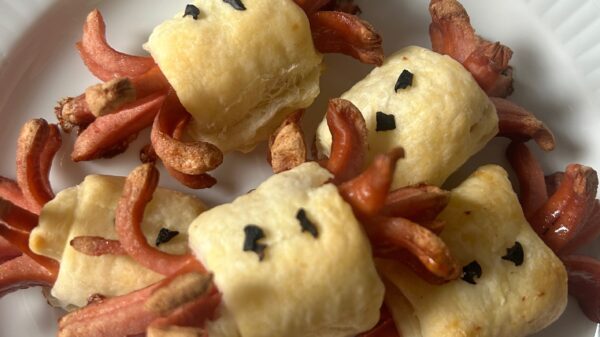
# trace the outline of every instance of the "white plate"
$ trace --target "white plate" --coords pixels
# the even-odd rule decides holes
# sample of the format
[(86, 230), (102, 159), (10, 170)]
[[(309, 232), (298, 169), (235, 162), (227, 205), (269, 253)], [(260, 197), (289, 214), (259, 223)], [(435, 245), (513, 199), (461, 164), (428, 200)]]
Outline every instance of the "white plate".
[[(547, 172), (563, 169), (568, 162), (580, 162), (600, 169), (600, 155), (593, 145), (600, 144), (600, 26), (600, 0), (577, 1), (563, 0), (463, 0), (479, 33), (490, 39), (499, 40), (511, 47), (515, 53), (512, 63), (516, 69), (515, 93), (511, 99), (531, 109), (552, 128), (558, 139), (558, 148), (550, 154), (538, 153)], [(54, 122), (53, 108), (58, 98), (79, 94), (87, 86), (96, 82), (79, 59), (73, 45), (79, 38), (86, 14), (97, 5), (107, 20), (108, 39), (117, 49), (133, 53), (142, 53), (141, 46), (154, 26), (187, 4), (185, 0), (74, 1), (64, 0), (0, 0), (0, 125), (4, 126), (0, 138), (3, 150), (0, 156), (0, 175), (15, 176), (15, 145), (19, 127), (29, 118), (42, 117)], [(383, 36), (387, 54), (409, 44), (429, 46), (427, 0), (358, 0), (364, 11), (364, 18), (373, 23)], [(21, 336), (40, 337), (55, 336), (58, 313), (46, 305), (37, 288), (11, 294), (0, 300), (0, 336), (13, 337)], [(214, 189), (196, 192), (211, 205), (225, 202), (252, 188), (271, 174), (264, 158), (264, 146), (249, 155), (229, 155), (216, 173), (219, 183)], [(103, 160), (75, 165), (68, 158), (73, 139), (67, 136), (55, 162), (51, 177), (56, 191), (79, 183), (87, 173), (126, 175), (137, 163), (137, 151), (148, 139), (148, 133), (142, 133), (127, 153), (113, 160)], [(322, 80), (322, 95), (310, 110), (305, 122), (307, 130), (312, 130), (321, 118), (328, 98), (337, 96), (365, 75), (370, 68), (343, 56), (327, 56), (328, 69)], [(572, 300), (568, 309), (560, 320), (537, 336), (542, 337), (598, 337), (597, 326), (586, 319)], [(503, 158), (504, 140), (496, 140), (451, 180), (457, 182), (479, 163), (494, 162), (505, 164)], [(167, 175), (163, 173), (161, 184), (180, 189)], [(600, 247), (595, 247), (588, 252), (600, 258)]]

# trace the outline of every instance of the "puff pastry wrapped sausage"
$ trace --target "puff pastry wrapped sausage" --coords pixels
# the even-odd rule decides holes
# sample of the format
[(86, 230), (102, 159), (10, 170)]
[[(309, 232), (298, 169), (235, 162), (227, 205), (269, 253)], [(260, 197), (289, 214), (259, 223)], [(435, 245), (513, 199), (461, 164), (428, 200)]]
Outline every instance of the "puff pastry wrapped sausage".
[(195, 20), (180, 13), (156, 27), (145, 46), (177, 94), (178, 98), (194, 120), (189, 130), (192, 139), (210, 142), (224, 152), (235, 150), (248, 151), (258, 142), (266, 139), (289, 114), (296, 110), (308, 107), (319, 93), (319, 79), (321, 71), (322, 55), (315, 50), (308, 19), (304, 11), (291, 0), (244, 0), (245, 10), (239, 11), (219, 0), (193, 2), (200, 12), (199, 18)]
[[(398, 162), (392, 188), (421, 183), (439, 185), (471, 156), (483, 148), (498, 132), (498, 119), (495, 108), (469, 72), (459, 63), (451, 58), (420, 47), (412, 46), (403, 49), (386, 59), (384, 65), (374, 70), (365, 78), (341, 96), (357, 106), (364, 116), (367, 125), (370, 161), (378, 153), (383, 153), (400, 145), (406, 149), (406, 158)], [(316, 139), (316, 146), (320, 156), (329, 156), (331, 145), (331, 135), (324, 120), (318, 127)], [(385, 131), (378, 131), (377, 116), (379, 112), (393, 116), (395, 128)], [(405, 69), (413, 74), (412, 85), (396, 91), (395, 86), (400, 75)]]
[[(129, 293), (160, 281), (163, 276), (141, 266), (127, 255), (112, 255), (90, 256), (76, 250), (69, 244), (75, 237), (96, 236), (108, 239), (118, 239), (114, 226), (115, 209), (122, 191), (125, 179), (121, 177), (90, 175), (79, 185), (62, 191), (42, 209), (37, 227), (33, 229), (30, 238), (30, 247), (35, 253), (52, 258), (60, 262), (58, 277), (51, 291), (54, 304), (70, 309), (86, 306), (91, 295), (111, 297)], [(184, 254), (187, 250), (187, 229), (192, 220), (207, 208), (198, 198), (162, 188), (157, 190), (145, 213), (142, 229), (150, 242), (154, 242), (161, 228), (165, 228), (181, 233), (169, 241), (160, 245), (158, 249), (174, 254)]]
[[(333, 184), (325, 184), (333, 176), (313, 161), (271, 177), (252, 192), (238, 198), (234, 202), (216, 207), (200, 215), (192, 224), (189, 231), (190, 246), (198, 259), (214, 274), (214, 282), (223, 294), (220, 318), (207, 326), (210, 337), (305, 336), (350, 336), (368, 330), (377, 322), (384, 292), (383, 285), (376, 271), (369, 242), (360, 224), (356, 219), (349, 204), (344, 201)], [(242, 250), (245, 241), (244, 228), (250, 224), (260, 227), (265, 234), (259, 244), (266, 245), (262, 262), (255, 252)], [(317, 236), (303, 230), (296, 216), (300, 209), (304, 209), (306, 215), (315, 225), (318, 232)]]
[[(563, 264), (535, 233), (525, 219), (517, 198), (503, 169), (497, 166), (483, 166), (452, 192), (448, 206), (438, 217), (448, 223), (441, 236), (461, 263), (466, 266), (475, 261), (481, 266), (481, 277), (472, 279), (477, 284), (471, 284), (459, 279), (440, 286), (435, 286), (425, 283), (401, 265), (383, 260), (379, 262), (380, 271), (388, 279), (391, 289), (386, 296), (386, 302), (393, 312), (396, 324), (404, 337), (472, 337), (476, 336), (497, 337), (520, 337), (532, 334), (546, 327), (560, 316), (567, 304), (567, 275)], [(523, 253), (522, 265), (507, 259), (507, 249), (514, 247), (517, 241), (521, 246)]]

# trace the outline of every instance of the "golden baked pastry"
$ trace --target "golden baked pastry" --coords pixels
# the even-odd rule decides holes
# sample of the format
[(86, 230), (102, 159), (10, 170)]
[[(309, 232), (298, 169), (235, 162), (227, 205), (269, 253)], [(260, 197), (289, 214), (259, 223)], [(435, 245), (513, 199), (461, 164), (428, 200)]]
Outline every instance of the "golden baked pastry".
[(260, 141), (267, 139), (288, 115), (295, 110), (308, 107), (319, 93), (319, 79), (321, 71), (322, 56), (315, 49), (308, 20), (304, 11), (291, 0), (244, 0), (246, 10), (239, 11), (219, 0), (203, 0), (194, 2), (200, 13), (197, 21), (180, 13), (156, 27), (145, 45), (175, 91), (182, 104), (194, 119), (189, 131), (191, 138), (212, 143), (224, 152), (235, 150), (249, 151)]
[(386, 301), (393, 313), (395, 322), (404, 337), (522, 337), (538, 332), (558, 318), (565, 308), (567, 301), (567, 275), (563, 264), (535, 233), (525, 219), (518, 201), (504, 170), (500, 166), (489, 165), (481, 168), (452, 192), (449, 205), (437, 218), (446, 221), (447, 225), (441, 236), (457, 259), (465, 266), (479, 265), (481, 277), (477, 277), (477, 268), (465, 268), (463, 278), (443, 285), (430, 285), (401, 265), (385, 260), (378, 261), (379, 269), (392, 286), (386, 297)]
[[(32, 232), (30, 238), (30, 247), (35, 253), (55, 259), (60, 262), (60, 271), (51, 292), (58, 305), (68, 308), (85, 306), (89, 297), (95, 294), (110, 297), (126, 294), (159, 281), (164, 277), (141, 266), (127, 255), (113, 255), (89, 256), (75, 250), (69, 243), (73, 238), (81, 236), (97, 236), (109, 239), (117, 239), (114, 224), (115, 210), (123, 188), (125, 179), (120, 177), (89, 175), (81, 184), (58, 193), (55, 198), (44, 206), (40, 215), (39, 224)], [(192, 220), (206, 208), (202, 202), (196, 198), (177, 192), (158, 188), (145, 212), (142, 228), (149, 242), (154, 242), (161, 227), (181, 233), (168, 242), (160, 245), (158, 249), (174, 254), (184, 254), (187, 250), (187, 229)]]
[[(375, 69), (365, 78), (341, 96), (356, 105), (363, 115), (368, 129), (369, 163), (377, 153), (384, 153), (398, 146), (405, 148), (406, 157), (397, 163), (393, 188), (419, 183), (442, 184), (446, 178), (498, 133), (498, 119), (495, 108), (469, 72), (462, 65), (451, 58), (420, 47), (412, 46), (403, 49), (387, 58), (383, 66)], [(331, 135), (325, 120), (317, 127), (316, 146), (320, 155), (329, 156), (331, 144)], [(403, 89), (396, 85), (400, 76), (405, 70), (412, 74), (412, 83)]]
[[(326, 183), (332, 175), (316, 163), (310, 162), (271, 177), (256, 189), (231, 203), (219, 206), (201, 214), (192, 224), (189, 231), (190, 245), (197, 257), (214, 275), (215, 284), (222, 294), (222, 306), (219, 318), (208, 325), (208, 334), (213, 337), (299, 336), (351, 336), (370, 329), (379, 320), (379, 309), (383, 301), (384, 288), (375, 268), (368, 239), (348, 204), (342, 199), (335, 185)], [(249, 225), (259, 228), (262, 235), (255, 236), (258, 250), (242, 250), (248, 239), (246, 231)], [(302, 230), (300, 210), (315, 227), (315, 231)]]

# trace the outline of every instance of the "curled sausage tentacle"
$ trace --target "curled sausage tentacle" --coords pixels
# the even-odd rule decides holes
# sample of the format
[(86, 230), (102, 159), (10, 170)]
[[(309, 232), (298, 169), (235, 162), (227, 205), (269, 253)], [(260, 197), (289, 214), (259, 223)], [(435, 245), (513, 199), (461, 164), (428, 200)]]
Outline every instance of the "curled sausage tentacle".
[(397, 148), (388, 153), (377, 156), (367, 170), (357, 177), (340, 185), (338, 189), (341, 195), (352, 207), (360, 219), (378, 214), (384, 206), (393, 178), (393, 174), (398, 160), (404, 157), (404, 150), (401, 148)]
[(145, 307), (149, 310), (159, 313), (162, 317), (171, 313), (176, 309), (192, 301), (197, 298), (205, 295), (208, 291), (212, 284), (212, 274), (201, 273), (197, 272), (181, 273), (173, 278), (162, 287), (155, 290), (150, 298), (145, 302)]
[(418, 222), (432, 222), (437, 216), (447, 205), (449, 201), (450, 193), (435, 186), (422, 184), (422, 185), (403, 187), (390, 192), (386, 198), (385, 205), (381, 213), (387, 216), (396, 217), (400, 216)]
[(511, 94), (513, 90), (513, 86), (512, 68), (508, 64), (512, 56), (512, 50), (496, 41), (495, 43), (488, 43), (480, 44), (469, 56), (462, 64), (469, 72), (473, 74), (480, 87), (491, 97), (498, 96), (503, 97)]
[(301, 118), (304, 111), (300, 110), (289, 115), (269, 139), (269, 149), (267, 159), (272, 167), (274, 173), (278, 173), (289, 170), (307, 161), (307, 147), (304, 138), (304, 134), (300, 125)]
[(531, 217), (530, 221), (533, 227), (536, 231), (544, 240), (548, 246), (558, 253), (572, 240), (577, 236), (588, 220), (596, 204), (596, 195), (598, 183), (598, 179), (596, 171), (588, 167), (577, 164), (571, 164), (567, 166), (564, 177), (556, 191), (540, 209)]
[(200, 263), (191, 254), (181, 255), (172, 255), (161, 251), (151, 246), (147, 241), (141, 229), (141, 224), (146, 206), (150, 201), (158, 183), (159, 173), (153, 165), (145, 164), (138, 167), (131, 172), (126, 180), (122, 195), (119, 201), (116, 212), (116, 230), (123, 249), (133, 258), (143, 266), (163, 275), (171, 275), (185, 267), (191, 265), (197, 266), (199, 270), (204, 270)]
[(382, 38), (369, 23), (360, 19), (356, 16), (351, 14), (337, 11), (320, 11), (309, 16), (314, 43), (317, 50), (322, 53), (342, 53), (353, 57), (366, 64), (372, 64), (380, 66), (383, 62), (384, 55), (382, 45)]
[(349, 101), (342, 99), (330, 99), (326, 116), (328, 127), (332, 135), (331, 152), (329, 158), (324, 162), (324, 166), (334, 175), (334, 182), (339, 183), (350, 180), (360, 174), (366, 159), (368, 143), (367, 138), (368, 132), (364, 118), (359, 110)]
[(151, 134), (152, 144), (157, 154), (161, 159), (165, 165), (170, 167), (182, 173), (190, 175), (198, 175), (212, 170), (219, 166), (223, 160), (223, 153), (215, 146), (209, 143), (200, 141), (192, 142), (184, 142), (173, 137), (177, 127), (182, 121), (187, 120), (189, 115), (182, 106), (173, 90), (167, 96), (164, 103), (154, 121)]
[(104, 81), (119, 77), (132, 77), (143, 74), (155, 66), (154, 60), (150, 57), (144, 57), (128, 55), (117, 51), (108, 45), (105, 34), (105, 24), (101, 13), (97, 10), (93, 10), (87, 17), (84, 26), (82, 40), (76, 44), (82, 59), (88, 68), (95, 76)]
[(464, 65), (466, 69), (470, 71), (483, 90), (490, 96), (497, 97), (505, 97), (513, 93), (512, 78), (512, 69), (508, 64), (513, 52), (509, 48), (499, 43), (493, 43), (477, 36), (470, 22), (470, 18), (464, 7), (456, 0), (432, 0), (429, 7), (432, 22), (429, 29), (433, 50), (439, 53), (448, 55)]
[(209, 188), (215, 185), (217, 182), (216, 178), (206, 173), (195, 175), (186, 174), (178, 171), (175, 169), (165, 164), (165, 168), (170, 175), (178, 181), (187, 187), (193, 189), (202, 189)]
[(221, 294), (215, 291), (210, 291), (205, 296), (201, 296), (194, 300), (173, 311), (169, 316), (157, 318), (153, 321), (148, 329), (149, 335), (153, 331), (167, 332), (180, 331), (192, 331), (198, 334), (193, 336), (204, 336), (208, 337), (202, 329), (207, 321), (217, 319), (216, 315), (218, 307), (221, 302)]
[[(205, 173), (195, 175), (187, 174), (178, 171), (168, 164), (163, 162), (165, 168), (169, 174), (171, 176), (187, 187), (193, 189), (203, 189), (213, 187), (217, 182), (217, 180), (209, 174)], [(173, 138), (180, 141), (183, 137), (185, 129), (189, 120), (190, 115), (188, 114), (178, 123), (173, 132)], [(140, 153), (140, 156), (145, 155), (149, 163), (155, 163), (159, 158), (151, 143), (149, 144), (141, 151), (145, 151), (145, 153)], [(142, 162), (145, 162), (142, 157)]]
[(520, 142), (512, 142), (509, 146), (506, 153), (509, 162), (516, 174), (520, 188), (520, 194), (519, 199), (526, 218), (531, 219), (535, 212), (543, 206), (547, 201), (548, 197), (543, 170), (537, 160), (529, 150), (525, 144)]
[(35, 254), (29, 247), (29, 234), (5, 225), (2, 223), (0, 223), (0, 236), (11, 243), (15, 248), (19, 249), (22, 253), (26, 255), (46, 270), (48, 271), (49, 275), (55, 278), (58, 273), (58, 269), (59, 265), (55, 260), (42, 256)]
[[(173, 285), (177, 286), (176, 280), (195, 271), (199, 271), (197, 266), (188, 265), (180, 270), (174, 272), (164, 280), (137, 291), (124, 295), (107, 299), (103, 299), (90, 303), (86, 307), (70, 313), (59, 320), (59, 337), (89, 336), (94, 337), (114, 337), (143, 335), (150, 325), (160, 327), (164, 324), (171, 325), (193, 325), (189, 322), (197, 323), (192, 326), (201, 326), (207, 318), (215, 317), (215, 311), (220, 302), (220, 295), (214, 287), (209, 291), (199, 291), (195, 289), (185, 289), (185, 285), (197, 286), (197, 283), (183, 282), (184, 287), (169, 287)], [(158, 294), (164, 293), (163, 288), (168, 292), (183, 292), (183, 296), (187, 299), (190, 292), (194, 295), (193, 299), (184, 301), (181, 305), (176, 305), (168, 311), (166, 317), (161, 317), (162, 313), (148, 306), (149, 301), (155, 301)], [(170, 301), (169, 297), (161, 300)]]
[(382, 245), (374, 247), (373, 253), (375, 257), (391, 260), (398, 261), (411, 269), (413, 273), (426, 282), (433, 285), (441, 285), (447, 283), (449, 280), (436, 276), (423, 265), (420, 260), (409, 251), (403, 248), (392, 246), (394, 245)]
[(160, 93), (156, 93), (145, 98), (135, 102), (130, 106), (125, 106), (122, 110), (117, 113), (106, 115), (97, 119), (92, 123), (77, 137), (71, 157), (75, 161), (85, 161), (100, 158), (107, 158), (118, 154), (126, 150), (128, 145), (136, 136), (138, 132), (150, 126), (159, 110), (164, 100), (164, 94)]
[(146, 310), (143, 305), (155, 289), (161, 286), (161, 282), (145, 288), (122, 296), (107, 299), (103, 299), (78, 310), (70, 313), (60, 319), (58, 337), (74, 337), (78, 336), (99, 337), (118, 337), (143, 334), (150, 323), (158, 317), (156, 313)]
[(499, 118), (499, 136), (506, 137), (516, 141), (526, 141), (533, 139), (543, 151), (552, 151), (555, 147), (555, 138), (551, 130), (547, 128), (545, 124), (534, 116), (531, 112), (505, 99), (499, 98), (490, 98), (496, 108)]
[(27, 255), (21, 255), (15, 257), (0, 264), (0, 297), (17, 290), (35, 286), (51, 287), (54, 283), (56, 278), (54, 274), (48, 271)]
[(538, 161), (523, 143), (512, 142), (507, 151), (507, 156), (511, 165), (515, 171), (520, 185), (520, 200), (526, 217), (534, 229), (547, 245), (560, 255), (567, 255), (572, 253), (582, 246), (592, 241), (600, 235), (600, 203), (596, 198), (598, 179), (596, 171), (588, 167), (577, 164), (571, 164), (567, 166), (566, 172), (558, 172), (545, 177)]
[(42, 119), (34, 119), (27, 122), (21, 129), (19, 136), (17, 148), (17, 181), (20, 188), (31, 209), (38, 214), (43, 205), (53, 198), (54, 194), (50, 186), (49, 175), (50, 166), (55, 154), (59, 149), (61, 142), (60, 133), (56, 125), (51, 125)]
[(377, 217), (369, 221), (364, 225), (368, 236), (375, 245), (392, 245), (393, 247), (405, 249), (418, 258), (422, 265), (424, 266), (434, 275), (445, 280), (452, 280), (458, 278), (461, 268), (442, 239), (429, 230), (422, 226), (407, 219), (399, 218)]

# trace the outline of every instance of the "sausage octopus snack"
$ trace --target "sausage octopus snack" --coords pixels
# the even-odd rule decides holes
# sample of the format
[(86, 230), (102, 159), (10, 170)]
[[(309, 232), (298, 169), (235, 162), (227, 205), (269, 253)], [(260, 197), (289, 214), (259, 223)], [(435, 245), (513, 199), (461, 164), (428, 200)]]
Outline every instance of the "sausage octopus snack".
[[(48, 301), (71, 312), (60, 319), (58, 337), (187, 336), (217, 337), (302, 336), (342, 337), (527, 336), (555, 322), (566, 306), (568, 290), (577, 297), (587, 317), (598, 322), (600, 262), (571, 253), (600, 235), (600, 204), (596, 198), (598, 180), (595, 170), (575, 163), (547, 178), (523, 142), (533, 138), (544, 151), (554, 148), (553, 134), (530, 113), (503, 98), (512, 93), (512, 68), (508, 66), (511, 50), (476, 36), (463, 7), (454, 0), (431, 0), (433, 51), (418, 47), (403, 48), (339, 99), (331, 99), (324, 123), (319, 127), (316, 140), (320, 161), (306, 163), (306, 146), (298, 120), (317, 95), (323, 52), (342, 52), (369, 64), (382, 64), (381, 39), (368, 24), (356, 18), (353, 2), (325, 0), (204, 0), (188, 4), (183, 12), (155, 28), (145, 47), (153, 57), (137, 57), (116, 52), (106, 43), (103, 20), (97, 10), (89, 14), (78, 48), (87, 67), (104, 82), (88, 88), (83, 95), (62, 100), (55, 111), (64, 130), (80, 128), (72, 158), (77, 161), (110, 156), (123, 151), (140, 130), (152, 124), (151, 143), (145, 150), (148, 162), (134, 169), (127, 178), (90, 175), (79, 185), (54, 194), (48, 176), (52, 160), (61, 144), (59, 127), (37, 118), (24, 125), (18, 140), (16, 182), (0, 176), (0, 295), (30, 286), (45, 286)], [(205, 189), (217, 181), (206, 173), (221, 164), (224, 151), (247, 151), (269, 137), (269, 161), (276, 174), (245, 195), (209, 210), (194, 197), (158, 188), (159, 174), (153, 162), (159, 156), (169, 173), (188, 186)], [(521, 186), (518, 200), (502, 167), (484, 166), (451, 192), (436, 187), (497, 134), (514, 139), (507, 153)]]
[[(125, 332), (131, 334), (143, 332), (148, 324), (150, 334), (159, 331), (170, 331), (172, 325), (188, 327), (201, 326), (209, 336), (344, 336), (356, 334), (369, 329), (377, 323), (384, 290), (376, 270), (368, 238), (354, 214), (353, 209), (344, 199), (334, 184), (327, 183), (333, 176), (317, 163), (306, 163), (294, 169), (272, 177), (255, 190), (229, 204), (215, 207), (193, 221), (189, 231), (190, 245), (194, 255), (180, 265), (186, 273), (151, 292), (143, 290), (88, 306), (63, 318), (60, 323), (60, 336), (69, 336), (84, 332), (90, 335), (116, 336)], [(117, 231), (142, 213), (136, 200), (149, 200), (144, 196), (152, 192), (157, 172), (147, 164), (135, 170), (128, 178), (117, 212)], [(182, 296), (192, 296), (188, 301), (204, 300), (203, 295), (221, 301), (219, 306), (212, 305), (203, 316), (187, 313), (194, 319), (179, 323), (155, 321), (155, 297), (167, 301)], [(179, 292), (161, 294), (161, 290), (179, 282), (179, 278), (190, 274), (189, 267), (195, 274), (209, 270), (213, 275), (213, 292), (193, 295), (197, 285), (185, 288), (184, 295)], [(118, 320), (102, 316), (117, 303), (130, 306), (129, 310), (145, 317), (136, 326), (126, 325), (131, 319), (130, 315)], [(132, 248), (128, 238), (121, 237), (120, 243), (127, 252)], [(160, 258), (144, 262), (156, 266), (161, 263)], [(392, 166), (397, 156), (384, 160)], [(146, 295), (141, 303), (135, 298)], [(134, 252), (134, 259), (144, 258)], [(182, 260), (169, 254), (170, 259)]]
[[(398, 163), (394, 179), (393, 188), (420, 183), (439, 185), (471, 156), (482, 149), (498, 132), (498, 119), (494, 106), (469, 72), (459, 63), (451, 58), (420, 47), (412, 46), (404, 49), (386, 59), (383, 66), (373, 70), (367, 77), (341, 96), (356, 105), (363, 115), (367, 125), (369, 151), (368, 162), (378, 153), (383, 153), (396, 146), (403, 146), (407, 152), (406, 159)], [(331, 134), (324, 120), (317, 129), (316, 146), (320, 156), (330, 156)], [(413, 78), (403, 88), (395, 87), (403, 73)]]
[[(53, 303), (68, 309), (85, 306), (93, 296), (112, 297), (129, 293), (160, 281), (163, 276), (141, 266), (123, 252), (119, 254), (103, 254), (99, 251), (92, 254), (81, 252), (82, 248), (78, 246), (87, 241), (96, 241), (100, 245), (106, 245), (107, 240), (119, 240), (114, 226), (115, 210), (123, 189), (125, 178), (119, 177), (90, 175), (79, 185), (62, 191), (52, 200), (45, 205), (40, 214), (38, 226), (32, 230), (29, 241), (29, 246), (34, 253), (54, 259), (60, 263), (59, 273), (50, 293), (54, 299)], [(148, 241), (154, 243), (159, 250), (174, 254), (184, 254), (188, 249), (188, 227), (192, 220), (207, 208), (197, 198), (173, 191), (160, 188), (155, 192), (153, 200), (146, 209), (141, 229)]]
[[(322, 71), (323, 53), (341, 52), (350, 55), (365, 63), (380, 65), (383, 58), (381, 39), (370, 25), (354, 16), (357, 6), (321, 0), (246, 0), (240, 1), (204, 0), (195, 2), (155, 28), (144, 46), (152, 57), (138, 57), (117, 52), (106, 43), (104, 21), (98, 10), (90, 13), (85, 23), (83, 37), (77, 45), (82, 58), (92, 73), (105, 82), (88, 88), (81, 96), (62, 99), (55, 111), (65, 132), (77, 126), (81, 131), (71, 156), (75, 161), (109, 157), (124, 151), (140, 130), (152, 125), (152, 147), (146, 147), (145, 158), (159, 157), (173, 176), (190, 188), (204, 188), (212, 186), (217, 181), (205, 173), (222, 164), (223, 153), (234, 151), (248, 152), (271, 135), (288, 115), (310, 106), (319, 93), (319, 79)], [(164, 99), (168, 92), (172, 92), (171, 99)]]
[[(94, 292), (89, 305), (61, 319), (59, 336), (120, 336), (148, 331), (149, 336), (172, 335), (180, 329), (217, 336), (263, 335), (267, 326), (269, 335), (285, 334), (339, 336), (366, 331), (377, 322), (383, 295), (383, 287), (375, 269), (373, 255), (383, 257), (393, 243), (417, 256), (436, 280), (445, 273), (444, 285), (430, 285), (404, 266), (388, 261), (380, 263), (380, 270), (392, 283), (387, 288), (387, 302), (404, 334), (419, 321), (437, 320), (437, 310), (444, 311), (446, 300), (435, 300), (434, 309), (428, 309), (426, 298), (441, 293), (452, 298), (449, 311), (453, 314), (462, 312), (452, 306), (466, 295), (509, 303), (531, 297), (531, 309), (519, 312), (524, 318), (512, 321), (516, 327), (526, 322), (531, 325), (522, 328), (525, 334), (540, 329), (558, 316), (564, 307), (566, 286), (564, 267), (528, 226), (503, 171), (495, 167), (483, 168), (451, 194), (449, 207), (433, 223), (423, 220), (422, 224), (439, 233), (441, 224), (446, 226), (440, 241), (423, 227), (401, 218), (388, 218), (393, 211), (386, 196), (400, 152), (376, 158), (372, 167), (354, 179), (336, 186), (327, 182), (336, 177), (315, 163), (307, 163), (269, 179), (255, 190), (231, 203), (201, 214), (189, 228), (190, 246), (196, 256), (165, 254), (148, 245), (148, 236), (142, 232), (144, 214), (152, 216), (152, 194), (161, 201), (160, 193), (154, 194), (158, 176), (149, 164), (134, 170), (124, 184), (114, 178), (89, 177), (81, 186), (63, 192), (42, 208), (42, 220), (46, 211), (51, 224), (61, 223), (53, 214), (71, 214), (74, 205), (70, 200), (83, 194), (81, 207), (110, 195), (110, 200), (123, 189), (116, 211), (117, 247), (101, 251), (69, 242), (78, 253), (103, 257), (128, 254), (140, 264), (165, 276), (165, 280), (121, 296), (107, 299), (94, 291), (110, 291), (104, 282), (95, 283), (91, 290), (60, 293), (60, 286), (52, 291), (66, 297), (63, 302), (85, 300), (90, 291)], [(3, 202), (2, 219), (10, 226), (16, 226), (15, 212), (25, 213), (12, 203)], [(38, 120), (26, 124), (20, 141), (30, 140), (31, 130), (47, 130), (49, 126)], [(458, 270), (445, 246), (445, 240), (464, 266), (462, 280), (455, 280)], [(330, 110), (329, 114), (341, 114), (347, 125), (359, 115), (338, 108)], [(475, 331), (488, 328), (473, 315), (466, 311), (465, 316), (472, 317)], [(74, 237), (81, 228), (73, 227), (68, 237), (87, 239), (93, 231)], [(32, 230), (31, 241), (50, 227), (42, 225)], [(472, 321), (462, 320), (457, 329), (470, 329)], [(32, 183), (25, 195), (45, 187)], [(20, 144), (18, 157), (31, 146)], [(106, 192), (98, 192), (98, 186), (113, 186)], [(201, 277), (207, 269), (214, 273), (212, 278)], [(474, 285), (486, 285), (480, 288), (454, 289)], [(71, 275), (85, 281), (76, 269)], [(412, 239), (396, 241), (398, 234)], [(495, 286), (502, 290), (503, 296), (497, 296)], [(354, 138), (360, 138), (361, 132), (354, 130)], [(51, 239), (65, 234), (51, 233)], [(112, 227), (111, 214), (106, 222)], [(402, 289), (402, 298), (394, 287)], [(346, 170), (356, 170), (352, 164)], [(507, 311), (497, 310), (500, 316)], [(333, 155), (329, 161), (340, 157)]]
[(200, 13), (196, 20), (181, 13), (156, 27), (145, 46), (173, 88), (185, 109), (192, 115), (193, 121), (189, 127), (190, 136), (194, 139), (210, 142), (224, 152), (235, 150), (247, 151), (252, 149), (257, 142), (265, 140), (286, 116), (296, 110), (309, 107), (319, 93), (319, 80), (321, 72), (322, 55), (315, 49), (308, 20), (303, 10), (290, 0), (261, 1), (244, 0), (245, 10), (240, 11), (219, 1), (198, 1), (194, 2)]
[[(87, 176), (80, 185), (63, 190), (55, 196), (48, 179), (48, 175), (53, 156), (60, 146), (61, 138), (56, 125), (49, 124), (41, 118), (26, 123), (21, 130), (17, 151), (17, 182), (0, 176), (0, 234), (3, 238), (0, 253), (3, 262), (0, 266), (0, 295), (28, 286), (40, 285), (51, 289), (47, 298), (54, 305), (70, 310), (88, 305), (89, 301), (125, 294), (157, 282), (165, 277), (142, 266), (126, 255), (117, 241), (118, 236), (115, 230), (115, 210), (123, 189), (125, 178), (95, 175)], [(156, 191), (154, 199), (147, 208), (141, 228), (146, 238), (162, 251), (174, 254), (184, 254), (188, 249), (187, 231), (189, 223), (207, 207), (196, 197), (161, 188)]]
[[(368, 330), (377, 323), (383, 298), (383, 286), (376, 271), (371, 246), (403, 251), (421, 264), (424, 271), (447, 281), (458, 277), (459, 267), (435, 233), (399, 215), (392, 216), (385, 204), (396, 162), (403, 154), (401, 148), (379, 156), (364, 173), (347, 162), (337, 163), (350, 179), (339, 180), (317, 163), (308, 163), (271, 178), (256, 190), (227, 205), (216, 207), (207, 216), (195, 219), (189, 232), (191, 253), (173, 239), (174, 247), (158, 250), (154, 243), (155, 236), (164, 241), (155, 221), (168, 228), (166, 237), (175, 229), (182, 230), (203, 207), (196, 201), (159, 191), (155, 196), (158, 173), (152, 165), (146, 164), (134, 170), (123, 184), (118, 178), (91, 176), (80, 186), (66, 190), (54, 197), (50, 189), (44, 204), (33, 198), (50, 187), (46, 171), (54, 153), (43, 145), (57, 127), (34, 119), (24, 126), (19, 143), (18, 157), (31, 159), (18, 161), (19, 194), (9, 195), (4, 187), (0, 191), (10, 200), (1, 200), (2, 236), (36, 264), (13, 257), (1, 265), (7, 276), (2, 281), (2, 289), (7, 291), (26, 286), (39, 285), (50, 287), (59, 304), (69, 308), (86, 305), (60, 319), (59, 336), (123, 336), (147, 332), (153, 334), (180, 328), (208, 331), (214, 336), (263, 335), (265, 326), (257, 330), (255, 321), (269, 322), (267, 335), (322, 335), (343, 336)], [(348, 101), (332, 100), (329, 113), (354, 141), (335, 146), (337, 152), (360, 139), (361, 132), (350, 122), (361, 116)], [(122, 282), (111, 282), (105, 273), (122, 278)], [(38, 216), (26, 210), (34, 204), (39, 208)], [(357, 153), (365, 150), (364, 145), (349, 149)], [(22, 273), (24, 267), (37, 273)], [(140, 265), (154, 272), (142, 272)], [(99, 206), (105, 210), (95, 217)], [(138, 280), (132, 273), (144, 274)], [(335, 155), (328, 162), (340, 161)], [(155, 223), (149, 231), (147, 221)], [(120, 195), (115, 211), (115, 196)]]
[[(457, 0), (431, 0), (429, 8), (432, 20), (429, 30), (433, 51), (413, 46), (405, 48), (387, 58), (383, 66), (374, 70), (342, 96), (356, 105), (362, 113), (367, 123), (370, 158), (393, 147), (402, 146), (407, 150), (407, 159), (398, 164), (394, 186), (398, 187), (418, 183), (441, 184), (470, 157), (483, 148), (492, 137), (498, 135), (520, 141), (534, 139), (543, 150), (548, 151), (554, 149), (555, 141), (551, 131), (529, 111), (503, 98), (511, 94), (513, 90), (512, 67), (508, 64), (512, 54), (511, 49), (497, 42), (491, 42), (476, 35), (466, 11)], [(319, 157), (329, 156), (331, 140), (330, 132), (324, 122), (318, 128), (316, 138), (316, 149)]]
[(223, 306), (219, 319), (209, 324), (207, 330), (209, 336), (349, 336), (371, 329), (379, 319), (379, 309), (383, 300), (383, 285), (376, 271), (369, 242), (360, 223), (356, 219), (351, 208), (339, 194), (335, 185), (326, 183), (333, 175), (314, 162), (303, 164), (294, 169), (274, 176), (263, 183), (255, 190), (230, 203), (213, 208), (196, 219), (189, 228), (190, 247), (207, 268), (214, 273), (214, 282), (223, 294)]
[(458, 187), (451, 191), (449, 204), (437, 218), (446, 222), (446, 226), (441, 236), (463, 267), (462, 278), (440, 285), (428, 284), (400, 264), (384, 260), (378, 261), (378, 267), (388, 282), (386, 290), (386, 302), (393, 313), (394, 321), (404, 337), (472, 336), (520, 337), (536, 333), (557, 319), (564, 310), (567, 300), (567, 274), (561, 261), (535, 233), (525, 218), (517, 197), (504, 170), (497, 166), (490, 165), (480, 168)]

